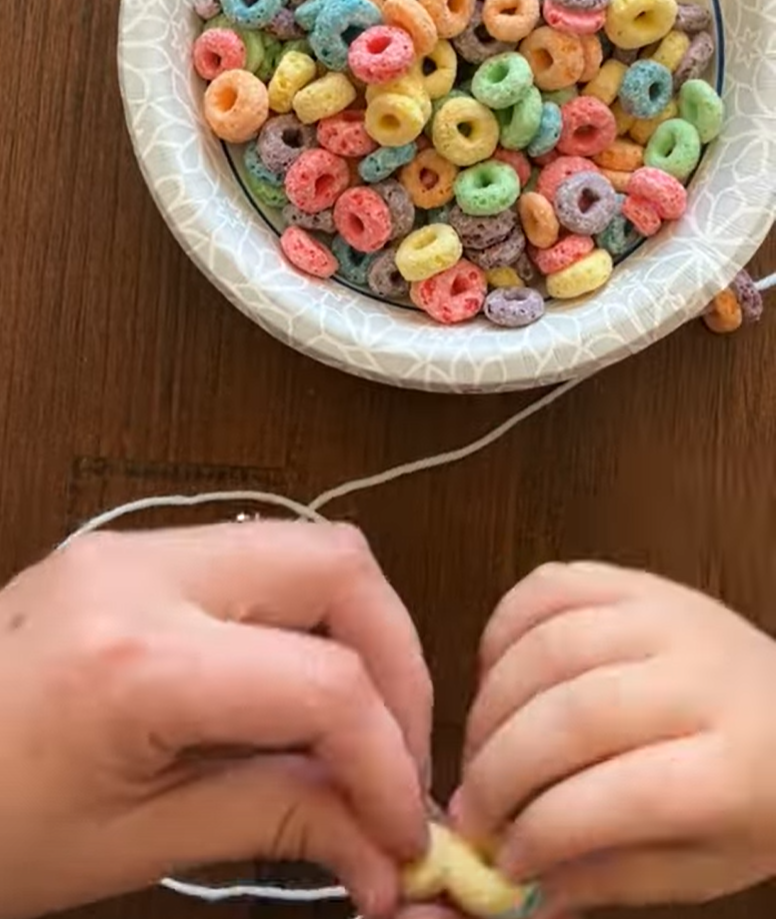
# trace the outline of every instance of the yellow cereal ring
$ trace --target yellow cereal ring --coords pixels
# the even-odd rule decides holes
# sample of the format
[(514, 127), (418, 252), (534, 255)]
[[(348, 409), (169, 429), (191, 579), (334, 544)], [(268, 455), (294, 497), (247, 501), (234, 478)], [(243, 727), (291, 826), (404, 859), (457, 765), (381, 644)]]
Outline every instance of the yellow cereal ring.
[(612, 185), (616, 192), (622, 193), (626, 194), (629, 181), (632, 176), (632, 172), (613, 170), (600, 167), (600, 172)]
[(397, 147), (402, 146), (416, 139), (423, 130), (425, 121), (421, 107), (413, 98), (395, 93), (384, 93), (376, 96), (368, 103), (365, 115), (365, 128), (370, 137), (383, 147)]
[(404, 279), (411, 282), (422, 281), (455, 265), (462, 256), (463, 248), (458, 235), (453, 228), (445, 224), (430, 224), (410, 233), (400, 244), (394, 256), (397, 268)]
[(621, 136), (627, 134), (636, 121), (635, 117), (627, 112), (623, 108), (619, 100), (616, 100), (610, 107), (615, 118), (617, 135)]
[(408, 192), (413, 202), (417, 207), (428, 209), (442, 206), (453, 199), (453, 186), (459, 171), (457, 167), (432, 148), (428, 148), (419, 152), (412, 162), (403, 167), (400, 172), (399, 180)]
[(631, 172), (643, 166), (644, 148), (638, 144), (623, 138), (618, 138), (605, 150), (593, 157), (594, 163), (601, 167), (612, 170)]
[(597, 35), (578, 35), (582, 46), (584, 62), (583, 70), (577, 82), (587, 83), (593, 79), (599, 71), (602, 65), (603, 55), (603, 51), (600, 39)]
[(659, 125), (665, 121), (678, 117), (678, 105), (675, 100), (671, 100), (663, 111), (657, 117), (650, 119), (636, 119), (629, 129), (629, 136), (639, 144), (646, 145)]
[(269, 105), (272, 110), (279, 113), (291, 113), (294, 96), (315, 78), (317, 71), (316, 62), (307, 54), (292, 50), (288, 52), (281, 58), (268, 86)]
[(735, 332), (742, 324), (743, 316), (741, 308), (734, 293), (730, 289), (725, 289), (715, 296), (707, 311), (702, 317), (705, 323), (710, 330), (719, 334)]
[(431, 17), (418, 0), (383, 0), (382, 13), (386, 24), (399, 26), (409, 33), (412, 39), (416, 53), (419, 57), (425, 56), (432, 51), (438, 39), (437, 29)]
[(606, 105), (611, 106), (616, 99), (624, 76), (628, 69), (626, 65), (614, 59), (609, 59), (602, 66), (598, 72), (587, 84), (581, 94), (597, 98)]
[(677, 0), (611, 0), (607, 13), (604, 27), (607, 36), (617, 47), (628, 50), (642, 48), (660, 40), (673, 28), (677, 15)]
[(546, 286), (549, 297), (560, 299), (572, 299), (594, 291), (604, 285), (609, 279), (613, 270), (613, 264), (611, 254), (602, 248), (595, 250), (562, 270), (546, 275)]
[(356, 90), (344, 74), (337, 72), (329, 72), (324, 76), (317, 79), (306, 86), (295, 95), (292, 106), (297, 117), (305, 124), (311, 124), (317, 121), (337, 114), (347, 108), (356, 98)]
[(467, 97), (454, 97), (443, 103), (437, 112), (432, 123), (432, 141), (435, 148), (441, 155), (457, 166), (467, 167), (489, 158), (496, 148), (499, 137), (499, 124), (492, 111), (473, 98)]
[(514, 268), (507, 266), (494, 268), (486, 271), (486, 279), (489, 286), (493, 288), (521, 288), (526, 285)]
[(268, 117), (269, 107), (267, 90), (264, 84), (254, 75), (244, 70), (235, 69), (222, 72), (209, 85), (204, 95), (203, 106), (204, 117), (213, 132), (220, 138), (231, 143), (243, 143), (255, 136)]
[(365, 99), (368, 105), (379, 95), (390, 94), (395, 94), (409, 97), (418, 104), (421, 109), (425, 124), (431, 116), (432, 112), (431, 100), (426, 90), (422, 76), (420, 64), (416, 62), (408, 73), (402, 77), (386, 83), (368, 86), (365, 91)]
[(651, 59), (661, 64), (666, 67), (672, 72), (676, 70), (688, 50), (690, 43), (690, 39), (688, 35), (683, 32), (673, 30), (662, 40), (655, 52), (651, 55)]
[[(430, 99), (434, 100), (443, 97), (454, 87), (457, 71), (457, 54), (449, 41), (440, 39), (430, 53), (424, 56), (421, 62), (421, 80)], [(427, 67), (434, 68), (430, 73), (424, 74), (423, 69)]]

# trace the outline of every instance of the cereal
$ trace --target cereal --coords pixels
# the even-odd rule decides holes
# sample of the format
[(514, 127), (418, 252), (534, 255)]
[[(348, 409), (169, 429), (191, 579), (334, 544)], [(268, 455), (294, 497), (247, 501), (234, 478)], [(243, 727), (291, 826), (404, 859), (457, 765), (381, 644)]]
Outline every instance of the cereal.
[(428, 55), (434, 48), (438, 39), (437, 29), (431, 17), (422, 4), (416, 0), (384, 0), (382, 8), (383, 17), (386, 24), (398, 26), (408, 32), (413, 41), (416, 55), (422, 57)]
[(351, 83), (345, 75), (337, 72), (330, 72), (315, 80), (295, 95), (293, 102), (293, 109), (300, 121), (307, 125), (339, 113), (349, 107), (356, 97), (356, 91)]
[(516, 150), (507, 150), (499, 146), (494, 153), (492, 158), (511, 165), (515, 169), (522, 187), (529, 181), (532, 169), (531, 165), (527, 157), (523, 152)]
[(702, 317), (705, 323), (710, 330), (719, 334), (724, 334), (733, 332), (740, 328), (743, 322), (743, 314), (735, 294), (728, 288), (717, 294)]
[(405, 30), (397, 27), (379, 25), (368, 29), (356, 38), (350, 46), (348, 53), (348, 66), (355, 77), (367, 84), (381, 84), (397, 79), (405, 74), (410, 68), (415, 58), (415, 51), (411, 37)]
[(458, 176), (454, 184), (454, 192), (458, 206), (467, 214), (475, 216), (491, 216), (511, 207), (516, 201), (520, 192), (520, 183), (516, 172), (508, 165), (497, 160), (489, 160), (464, 170)]
[[(297, 22), (294, 13), (291, 9), (284, 7), (278, 11), (266, 27), (265, 31), (279, 40), (284, 42), (301, 39), (305, 38), (305, 32)], [(309, 44), (306, 49), (309, 50)]]
[(211, 81), (223, 72), (228, 70), (245, 68), (246, 60), (246, 47), (240, 36), (231, 29), (213, 28), (202, 32), (195, 42), (193, 49), (193, 64), (199, 76), (206, 80)]
[(326, 149), (339, 156), (356, 158), (366, 156), (377, 149), (377, 144), (367, 133), (364, 123), (364, 112), (360, 110), (347, 110), (319, 121), (316, 130), (316, 136), (319, 144)]
[(460, 239), (452, 227), (442, 224), (432, 224), (411, 232), (400, 244), (396, 253), (397, 268), (407, 281), (422, 281), (453, 266), (461, 257), (463, 249)]
[(672, 73), (678, 68), (690, 46), (691, 40), (684, 32), (673, 30), (663, 39), (656, 50), (651, 56), (652, 60), (663, 65)]
[(355, 250), (341, 235), (336, 235), (331, 244), (331, 250), (339, 264), (338, 273), (346, 280), (358, 286), (366, 286), (369, 272), (376, 257), (375, 255)]
[(288, 198), (282, 185), (277, 185), (274, 181), (261, 180), (249, 174), (247, 178), (247, 186), (253, 197), (261, 204), (267, 207), (278, 209), (283, 208), (288, 202)]
[(283, 0), (242, 0), (222, 0), (222, 6), (223, 12), (229, 20), (248, 29), (260, 29), (267, 25), (281, 8)]
[(269, 107), (266, 87), (255, 75), (243, 70), (228, 70), (218, 75), (209, 85), (204, 95), (203, 108), (204, 116), (211, 130), (221, 139), (233, 143), (244, 143), (255, 135), (267, 119)]
[(600, 153), (611, 145), (617, 136), (615, 119), (611, 111), (604, 103), (592, 96), (582, 96), (565, 104), (562, 108), (562, 131), (557, 147), (560, 153), (570, 156), (589, 157)]
[(721, 98), (713, 88), (703, 80), (693, 79), (685, 82), (680, 91), (679, 98), (679, 109), (681, 117), (696, 128), (701, 144), (707, 144), (717, 137), (723, 126), (724, 108)]
[(535, 30), (521, 42), (520, 51), (527, 59), (534, 75), (535, 84), (540, 90), (551, 91), (570, 87), (578, 81), (585, 68), (585, 59), (582, 42), (578, 36), (557, 31), (546, 25)]
[(353, 31), (379, 25), (383, 19), (380, 11), (368, 0), (325, 0), (309, 37), (310, 45), (318, 60), (331, 71), (343, 71), (347, 67), (349, 50), (348, 35)]
[(283, 50), (282, 44), (276, 39), (265, 32), (261, 40), (263, 52), (261, 62), (255, 72), (259, 79), (266, 83), (271, 79)]
[(567, 102), (578, 97), (580, 93), (576, 84), (556, 90), (548, 91), (543, 91), (541, 94), (543, 102), (552, 102), (560, 107)]
[(573, 233), (590, 236), (603, 231), (618, 210), (618, 202), (614, 190), (609, 182), (597, 172), (580, 172), (567, 179), (559, 185), (554, 199), (555, 210), (559, 223)]
[(516, 227), (505, 239), (485, 249), (465, 249), (465, 254), (468, 259), (486, 271), (501, 267), (508, 267), (516, 262), (525, 250), (526, 242), (524, 234), (520, 228)]
[(553, 102), (542, 102), (540, 122), (536, 131), (526, 148), (527, 153), (533, 157), (546, 155), (555, 149), (561, 136), (563, 121), (560, 107)]
[(412, 284), (410, 295), (414, 304), (441, 323), (450, 324), (468, 320), (482, 310), (487, 290), (485, 275), (481, 269), (463, 258), (454, 265), (433, 277)]
[(287, 171), (285, 182), (285, 189), (290, 201), (303, 211), (313, 213), (330, 208), (349, 185), (349, 173), (346, 161), (323, 149), (311, 149), (303, 152)]
[(553, 206), (551, 202), (541, 194), (534, 192), (524, 192), (520, 197), (518, 203), (518, 209), (523, 230), (529, 242), (534, 246), (541, 249), (549, 248), (557, 242), (560, 230), (560, 225)]
[(614, 257), (619, 257), (625, 255), (634, 249), (644, 238), (633, 225), (622, 213), (618, 213), (612, 219), (606, 228), (600, 233), (596, 235), (595, 240), (597, 247), (605, 249)]
[(503, 266), (490, 269), (485, 272), (487, 284), (491, 288), (516, 288), (523, 287), (524, 283), (513, 266)]
[(387, 178), (404, 165), (410, 162), (416, 154), (417, 146), (414, 142), (398, 147), (381, 147), (361, 160), (358, 166), (358, 173), (365, 182), (375, 183)]
[(483, 0), (477, 0), (469, 23), (465, 30), (452, 41), (453, 46), (460, 56), (467, 62), (474, 64), (481, 64), (491, 56), (513, 50), (514, 43), (497, 41), (486, 29), (482, 19), (483, 9)]
[(675, 28), (680, 31), (689, 35), (693, 35), (706, 30), (710, 28), (712, 24), (712, 16), (710, 10), (696, 3), (680, 2), (678, 6), (675, 24)]
[(604, 168), (600, 168), (601, 173), (610, 183), (616, 192), (621, 193), (626, 191), (629, 182), (633, 173), (632, 172), (615, 170)]
[(485, 249), (505, 239), (513, 230), (517, 223), (517, 216), (514, 210), (505, 210), (493, 217), (477, 217), (467, 214), (456, 204), (450, 211), (448, 220), (464, 245), (467, 249)]
[[(611, 106), (611, 111), (615, 120), (617, 136), (621, 136), (627, 133), (637, 124), (637, 120), (623, 109), (619, 100), (616, 100)], [(642, 143), (636, 135), (634, 139)], [(641, 123), (646, 125), (646, 122)]]
[(601, 41), (598, 35), (583, 34), (579, 34), (584, 58), (584, 67), (579, 79), (580, 82), (587, 83), (594, 78), (601, 68), (603, 60), (603, 50)]
[(503, 109), (513, 106), (526, 96), (533, 84), (533, 76), (530, 66), (524, 57), (516, 52), (509, 52), (492, 57), (479, 66), (472, 79), (472, 94), (481, 103), (493, 110)]
[(709, 63), (714, 53), (714, 43), (710, 34), (706, 32), (699, 32), (692, 40), (682, 60), (673, 74), (674, 90), (678, 91), (687, 80), (699, 78)]
[(251, 179), (256, 182), (267, 182), (277, 187), (283, 186), (284, 182), (285, 169), (276, 171), (271, 170), (263, 159), (259, 147), (259, 140), (262, 136), (260, 131), (260, 137), (256, 143), (250, 141), (245, 149), (244, 156), (244, 166)]
[(332, 252), (314, 238), (305, 230), (297, 226), (288, 226), (283, 232), (280, 238), (281, 250), (292, 265), (305, 273), (322, 278), (330, 277), (338, 270), (338, 262)]
[(596, 165), (605, 169), (631, 172), (643, 166), (644, 148), (640, 145), (626, 139), (617, 138), (609, 147), (593, 157), (593, 161)]
[(287, 113), (291, 112), (293, 100), (297, 93), (316, 77), (316, 63), (309, 55), (292, 51), (281, 58), (268, 86), (268, 94), (270, 107), (274, 112)]
[(453, 199), (453, 187), (459, 169), (431, 147), (420, 152), (411, 163), (404, 166), (400, 173), (400, 181), (407, 191), (415, 206), (426, 209), (440, 207)]
[(282, 215), (284, 222), (288, 225), (298, 226), (304, 229), (329, 234), (335, 234), (335, 228), (332, 209), (327, 209), (311, 214), (301, 210), (296, 205), (289, 203), (283, 208)]
[(457, 36), (463, 32), (469, 23), (475, 4), (475, 0), (456, 0), (452, 2), (448, 0), (420, 0), (434, 22), (439, 38), (444, 39), (449, 39)]
[(548, 296), (559, 299), (572, 299), (591, 292), (600, 288), (609, 280), (613, 270), (613, 264), (611, 254), (603, 249), (596, 249), (592, 252), (562, 270), (549, 274), (546, 278), (546, 284)]
[(644, 160), (646, 165), (660, 169), (683, 182), (689, 178), (698, 164), (701, 156), (701, 141), (696, 128), (690, 123), (682, 119), (671, 119), (658, 126), (645, 148)]
[(604, 63), (599, 71), (587, 84), (582, 90), (582, 94), (586, 96), (594, 96), (609, 107), (616, 99), (623, 79), (628, 69), (626, 65), (614, 59), (610, 59)]
[(396, 265), (394, 249), (387, 249), (375, 256), (369, 268), (367, 278), (367, 284), (370, 290), (380, 296), (395, 300), (404, 300), (409, 298), (410, 290), (410, 285), (402, 276)]
[(336, 229), (349, 245), (358, 251), (368, 253), (375, 252), (381, 249), (391, 237), (392, 225), (391, 212), (386, 202), (373, 188), (362, 186), (347, 189), (339, 195), (334, 205), (333, 216)]
[(497, 110), (496, 114), (500, 127), (499, 139), (502, 146), (508, 149), (520, 149), (528, 146), (539, 130), (541, 125), (543, 106), (541, 95), (538, 89), (532, 86), (520, 100), (508, 109)]
[(596, 171), (597, 168), (590, 159), (578, 156), (562, 156), (543, 169), (538, 178), (536, 190), (553, 203), (559, 185), (570, 176), (580, 172)]
[(292, 114), (271, 117), (261, 129), (256, 146), (262, 161), (268, 169), (282, 176), (305, 150), (314, 148), (316, 143), (316, 131), (312, 126), (304, 125)]
[(673, 28), (677, 13), (677, 0), (611, 0), (606, 17), (605, 32), (614, 45), (624, 49), (639, 49), (660, 40)]
[(678, 116), (678, 107), (675, 101), (671, 100), (664, 110), (657, 116), (651, 119), (634, 119), (628, 128), (629, 136), (636, 142), (642, 145), (647, 144), (658, 126), (669, 119), (674, 118)]
[(487, 295), (483, 308), (484, 314), (491, 322), (497, 325), (510, 328), (518, 328), (527, 326), (538, 320), (544, 315), (545, 309), (544, 299), (538, 290), (530, 288), (517, 286), (493, 291)]
[(421, 77), (425, 91), (431, 100), (436, 100), (448, 94), (453, 88), (456, 78), (458, 65), (455, 51), (452, 44), (448, 40), (440, 39), (430, 53), (421, 58)]
[(662, 222), (660, 216), (649, 200), (629, 193), (622, 206), (622, 216), (629, 221), (642, 236), (647, 237), (653, 236), (660, 230)]
[(763, 298), (761, 293), (746, 270), (741, 270), (735, 276), (730, 287), (736, 297), (742, 313), (744, 323), (750, 324), (760, 321), (763, 313)]
[(465, 96), (447, 99), (440, 107), (434, 116), (432, 127), (432, 141), (436, 150), (454, 164), (463, 167), (470, 166), (491, 156), (496, 148), (499, 137), (499, 125), (494, 114), (477, 100)]
[(653, 60), (640, 60), (631, 65), (624, 76), (619, 90), (618, 97), (625, 111), (640, 119), (650, 119), (660, 114), (671, 100), (673, 89), (672, 74), (665, 66)]
[(634, 172), (627, 190), (628, 194), (647, 199), (656, 210), (661, 218), (665, 220), (678, 220), (684, 213), (687, 206), (687, 192), (684, 186), (676, 179), (662, 170), (656, 168), (644, 167)]
[(423, 130), (425, 122), (423, 110), (417, 101), (409, 96), (392, 93), (380, 93), (369, 102), (365, 116), (365, 127), (369, 135), (383, 147), (397, 147), (404, 146), (416, 139)]
[(529, 255), (539, 271), (544, 275), (548, 275), (562, 271), (590, 253), (594, 248), (594, 242), (589, 236), (567, 235), (551, 247), (543, 250), (529, 247)]
[(372, 190), (380, 196), (388, 207), (391, 221), (389, 240), (403, 238), (413, 230), (415, 219), (415, 208), (412, 200), (406, 189), (396, 179), (388, 179), (372, 185)]
[(207, 21), (221, 14), (222, 10), (220, 0), (193, 0), (193, 9), (200, 18)]
[(566, 32), (579, 35), (593, 35), (603, 27), (606, 17), (606, 9), (586, 10), (567, 6), (555, 0), (544, 0), (542, 8), (543, 17), (546, 23), (553, 28)]
[(483, 10), (483, 21), (489, 33), (498, 40), (513, 43), (517, 42), (529, 35), (536, 25), (540, 17), (539, 0), (485, 0)]

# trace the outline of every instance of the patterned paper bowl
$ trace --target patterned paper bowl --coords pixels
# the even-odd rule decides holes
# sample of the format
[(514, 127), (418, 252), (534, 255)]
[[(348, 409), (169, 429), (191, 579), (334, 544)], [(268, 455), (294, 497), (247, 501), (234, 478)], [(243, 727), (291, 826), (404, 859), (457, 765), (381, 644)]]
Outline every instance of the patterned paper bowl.
[(716, 24), (717, 57), (711, 77), (724, 97), (728, 116), (723, 133), (708, 149), (690, 187), (690, 207), (683, 219), (643, 245), (617, 268), (607, 287), (587, 300), (551, 306), (543, 320), (525, 329), (499, 329), (480, 319), (454, 327), (439, 326), (417, 311), (394, 306), (354, 290), (337, 281), (322, 282), (301, 276), (281, 259), (277, 232), (247, 198), (225, 148), (209, 131), (200, 116), (203, 85), (191, 67), (191, 46), (199, 25), (188, 0), (122, 0), (118, 60), (127, 124), (143, 175), (169, 227), (193, 261), (238, 309), (279, 339), (328, 365), (397, 386), (449, 392), (492, 392), (534, 387), (586, 374), (644, 348), (698, 314), (757, 249), (775, 217), (775, 0), (710, 0)]

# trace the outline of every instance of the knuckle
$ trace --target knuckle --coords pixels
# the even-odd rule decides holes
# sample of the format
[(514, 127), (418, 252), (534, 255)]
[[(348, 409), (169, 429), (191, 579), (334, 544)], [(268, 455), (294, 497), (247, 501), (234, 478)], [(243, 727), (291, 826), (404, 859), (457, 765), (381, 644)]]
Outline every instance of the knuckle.
[(337, 523), (332, 525), (331, 532), (332, 547), (339, 565), (349, 570), (362, 568), (371, 560), (372, 555), (367, 538), (359, 528), (349, 523)]
[(554, 681), (566, 673), (568, 666), (569, 650), (556, 620), (551, 619), (531, 630), (525, 637), (527, 654), (538, 672), (542, 673), (545, 681)]
[(327, 710), (342, 716), (373, 696), (374, 690), (362, 660), (358, 653), (346, 647), (339, 647), (330, 651), (329, 664), (321, 674), (320, 684), (317, 688), (320, 700)]
[(54, 557), (62, 571), (68, 575), (78, 579), (93, 576), (102, 569), (107, 559), (112, 557), (117, 543), (121, 540), (120, 534), (108, 532), (94, 532), (79, 537), (58, 552)]

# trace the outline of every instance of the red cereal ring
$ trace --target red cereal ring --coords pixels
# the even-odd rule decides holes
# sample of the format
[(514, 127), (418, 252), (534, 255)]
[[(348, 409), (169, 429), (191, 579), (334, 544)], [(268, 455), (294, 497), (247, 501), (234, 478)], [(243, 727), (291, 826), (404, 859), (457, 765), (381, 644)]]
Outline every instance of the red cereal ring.
[(485, 273), (477, 266), (465, 259), (460, 259), (455, 265), (425, 280), (411, 284), (410, 297), (414, 304), (440, 323), (451, 324), (467, 320), (476, 315), (483, 307), (487, 291), (487, 283)]
[(540, 249), (530, 245), (527, 250), (532, 260), (540, 272), (545, 276), (567, 268), (591, 252), (594, 248), (594, 240), (590, 237), (571, 234), (558, 241), (552, 248)]
[(349, 185), (350, 175), (347, 161), (324, 149), (317, 148), (304, 151), (290, 167), (285, 178), (285, 190), (289, 200), (305, 213), (316, 213), (331, 207), (340, 195)]
[(661, 217), (651, 201), (637, 195), (627, 195), (622, 206), (622, 214), (624, 218), (631, 222), (637, 231), (645, 237), (653, 236), (660, 230), (662, 222)]
[(376, 25), (365, 30), (351, 43), (348, 53), (348, 66), (355, 77), (367, 84), (380, 84), (390, 82), (403, 76), (410, 68), (416, 57), (413, 41), (408, 32), (398, 26), (384, 25)]
[(223, 72), (229, 70), (244, 69), (246, 61), (246, 51), (245, 44), (237, 33), (230, 29), (214, 28), (204, 31), (194, 42), (192, 53), (194, 67), (200, 77), (208, 81), (212, 81)]
[(543, 18), (548, 26), (563, 32), (579, 35), (593, 35), (604, 27), (607, 13), (607, 9), (593, 10), (574, 9), (558, 3), (553, 0), (544, 0), (542, 10)]
[(651, 167), (642, 167), (633, 172), (626, 188), (627, 194), (648, 200), (663, 220), (675, 220), (680, 218), (686, 210), (687, 204), (687, 192), (683, 184), (671, 175), (659, 169)]
[(561, 155), (554, 149), (546, 153), (532, 158), (533, 162), (538, 166), (543, 167), (550, 165), (560, 158)]
[(580, 96), (562, 105), (562, 131), (557, 147), (560, 153), (568, 155), (593, 156), (608, 148), (615, 140), (617, 136), (616, 121), (611, 109), (594, 96)]
[(369, 135), (364, 126), (365, 113), (361, 110), (347, 110), (319, 121), (317, 128), (317, 139), (321, 147), (336, 155), (349, 158), (362, 157), (367, 155), (377, 149), (378, 145)]
[(325, 278), (331, 277), (337, 270), (339, 266), (337, 259), (327, 248), (303, 229), (297, 226), (288, 226), (283, 232), (280, 239), (280, 243), (283, 254), (292, 265), (299, 270), (316, 277)]
[(521, 187), (522, 189), (528, 182), (531, 175), (531, 165), (527, 157), (523, 152), (516, 150), (508, 150), (499, 146), (491, 158), (511, 165), (517, 173)]
[(554, 203), (557, 189), (561, 183), (571, 176), (579, 172), (599, 172), (598, 167), (589, 159), (579, 156), (559, 156), (556, 160), (542, 169), (538, 178), (536, 191)]
[(353, 187), (342, 193), (335, 203), (333, 215), (336, 229), (350, 246), (360, 252), (370, 253), (381, 249), (390, 238), (392, 230), (392, 221), (389, 207), (377, 192), (367, 187)]

